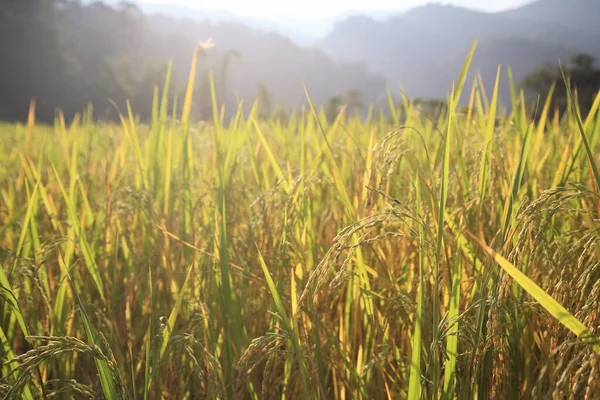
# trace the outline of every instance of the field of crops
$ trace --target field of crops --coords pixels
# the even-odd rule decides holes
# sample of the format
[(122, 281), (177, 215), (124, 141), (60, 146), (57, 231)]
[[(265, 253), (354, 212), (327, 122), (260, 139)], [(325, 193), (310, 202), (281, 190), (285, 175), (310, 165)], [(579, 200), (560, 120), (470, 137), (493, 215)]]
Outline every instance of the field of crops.
[[(97, 123), (85, 115), (71, 122), (58, 117), (54, 126), (36, 125), (33, 112), (27, 125), (0, 125), (0, 253), (2, 373), (0, 391), (9, 398), (240, 399), (562, 398), (593, 399), (600, 393), (600, 345), (594, 335), (600, 334), (600, 128), (599, 97), (590, 114), (581, 116), (574, 105), (561, 119), (542, 98), (534, 117), (514, 94), (512, 113), (501, 112), (496, 89), (471, 86), (462, 74), (449, 101), (449, 111), (436, 122), (426, 118), (408, 102), (389, 118), (373, 117), (361, 120), (341, 113), (333, 124), (311, 105), (285, 122), (257, 120), (255, 111), (224, 124), (216, 106), (212, 123), (191, 123), (192, 89), (178, 105), (167, 103), (167, 90), (160, 88), (151, 124), (139, 124), (125, 109), (121, 125)], [(469, 107), (455, 107), (459, 99), (469, 99)]]

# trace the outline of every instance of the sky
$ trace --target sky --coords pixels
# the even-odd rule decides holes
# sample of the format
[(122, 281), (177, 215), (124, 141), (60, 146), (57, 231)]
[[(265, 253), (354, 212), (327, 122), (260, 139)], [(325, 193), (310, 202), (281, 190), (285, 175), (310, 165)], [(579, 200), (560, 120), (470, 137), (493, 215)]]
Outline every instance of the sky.
[[(424, 0), (303, 0), (290, 1), (284, 0), (137, 0), (142, 3), (166, 4), (170, 3), (202, 9), (224, 10), (233, 12), (242, 16), (266, 19), (277, 19), (316, 20), (333, 17), (346, 12), (375, 11), (395, 10), (402, 11), (425, 4), (432, 1)], [(498, 11), (515, 7), (531, 2), (531, 0), (445, 0), (435, 2), (467, 7), (487, 11)]]

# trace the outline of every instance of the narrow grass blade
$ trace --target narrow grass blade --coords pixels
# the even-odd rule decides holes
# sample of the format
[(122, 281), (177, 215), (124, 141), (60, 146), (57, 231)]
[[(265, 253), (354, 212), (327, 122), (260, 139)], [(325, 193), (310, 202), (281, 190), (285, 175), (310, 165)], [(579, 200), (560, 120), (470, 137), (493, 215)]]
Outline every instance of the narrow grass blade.
[(484, 135), (484, 150), (482, 156), (479, 177), (479, 190), (480, 208), (481, 208), (487, 187), (488, 173), (488, 168), (489, 160), (495, 128), (497, 108), (498, 98), (498, 92), (501, 68), (498, 67), (495, 86), (493, 91), (492, 100)]
[(452, 93), (452, 102), (448, 109), (450, 113), (455, 111), (455, 107), (457, 107), (460, 102), (461, 94), (462, 96), (463, 89), (467, 76), (473, 57), (475, 50), (476, 50), (478, 41), (475, 40), (469, 52), (466, 60), (461, 71), (459, 78)]
[(400, 122), (398, 112), (394, 103), (394, 100), (391, 92), (389, 88), (387, 86), (386, 91), (389, 108), (392, 118), (394, 125), (399, 125)]
[[(550, 87), (543, 107), (539, 118), (537, 134), (535, 135), (539, 138), (538, 141), (541, 142), (545, 132), (546, 126), (547, 120), (548, 122), (548, 117), (552, 103), (553, 95), (555, 90), (556, 84), (553, 82)], [(537, 145), (536, 148), (540, 148)]]
[(576, 121), (577, 125), (587, 156), (589, 165), (592, 171), (595, 181), (596, 191), (600, 191), (600, 172), (595, 160), (593, 151), (589, 143), (579, 108), (576, 102), (573, 98), (569, 81), (566, 76), (564, 70), (561, 65), (561, 71), (566, 87), (566, 91), (568, 99), (571, 105), (572, 113)]
[[(419, 281), (417, 293), (417, 306), (413, 332), (412, 345), (411, 344), (412, 352), (408, 391), (408, 400), (419, 400), (421, 397), (421, 360), (422, 336), (421, 327), (423, 319), (424, 291), (424, 229), (421, 223), (418, 223), (418, 230), (419, 236), (418, 240), (419, 276)], [(419, 174), (416, 174), (416, 182), (415, 186), (416, 192), (416, 215), (422, 215), (421, 196), (421, 184)]]
[(276, 309), (278, 313), (281, 318), (285, 328), (291, 331), (293, 327), (291, 321), (288, 316), (276, 286), (267, 267), (261, 252), (257, 247), (258, 254), (261, 267), (265, 276), (266, 281), (275, 305)]
[(163, 339), (159, 353), (159, 359), (162, 359), (166, 350), (176, 322), (182, 306), (183, 301), (194, 266), (193, 262), (188, 269), (184, 282), (178, 294), (174, 305), (170, 313), (165, 331), (162, 337)]
[[(118, 386), (113, 375), (113, 371), (105, 359), (94, 357), (94, 359), (100, 380), (101, 386), (105, 399), (109, 400), (116, 399), (122, 399), (117, 390)], [(88, 337), (88, 341), (92, 344), (101, 349), (104, 347), (96, 335), (95, 330), (89, 318), (82, 301), (69, 274), (69, 281), (81, 315), (86, 333)]]
[(507, 71), (507, 75), (508, 79), (511, 98), (511, 108), (512, 106), (511, 115), (511, 120), (512, 118), (519, 127), (519, 107), (518, 98), (516, 93), (514, 79), (512, 70), (511, 66), (508, 66)]
[(65, 201), (70, 221), (74, 229), (76, 237), (78, 237), (80, 245), (85, 261), (88, 270), (95, 284), (97, 290), (104, 304), (106, 300), (104, 292), (103, 281), (90, 246), (80, 226), (78, 217), (75, 206), (72, 203), (71, 199), (66, 192), (61, 179), (54, 165), (52, 165), (53, 171)]
[(437, 241), (435, 255), (434, 280), (433, 303), (433, 341), (432, 358), (433, 356), (432, 371), (433, 398), (438, 399), (439, 381), (439, 361), (438, 357), (439, 329), (440, 297), (439, 289), (440, 271), (444, 238), (444, 225), (446, 205), (448, 195), (448, 191), (450, 163), (450, 155), (452, 139), (452, 131), (454, 128), (455, 108), (460, 100), (461, 93), (472, 59), (477, 43), (476, 41), (472, 47), (470, 52), (464, 65), (456, 88), (454, 88), (450, 97), (448, 109), (448, 117), (443, 154), (443, 162), (441, 174), (440, 194), (439, 197)]
[(192, 57), (190, 69), (184, 101), (183, 106), (181, 118), (182, 123), (185, 129), (189, 125), (189, 121), (191, 112), (195, 82), (197, 70), (198, 55), (201, 48), (197, 48)]
[(35, 205), (37, 201), (38, 188), (40, 185), (41, 178), (38, 178), (30, 197), (27, 206), (22, 227), (17, 246), (15, 255), (15, 259), (13, 264), (9, 271), (8, 276), (10, 278), (13, 272), (16, 267), (24, 245), (28, 230), (29, 225), (32, 220), (33, 212)]
[(434, 274), (433, 305), (433, 347), (432, 352), (433, 362), (433, 388), (434, 398), (437, 398), (438, 392), (439, 371), (437, 351), (439, 339), (439, 324), (440, 302), (439, 286), (440, 276), (440, 268), (442, 260), (442, 255), (444, 239), (444, 225), (446, 205), (448, 194), (448, 185), (450, 165), (450, 155), (452, 131), (454, 127), (454, 99), (457, 97), (453, 94), (450, 98), (446, 135), (444, 143), (443, 158), (438, 209), (437, 239), (435, 255)]
[(147, 339), (145, 349), (145, 358), (144, 381), (144, 400), (148, 400), (149, 396), (149, 392), (151, 384), (151, 369), (152, 356), (153, 352), (152, 349), (152, 345), (153, 329), (152, 329), (154, 313), (154, 300), (153, 291), (152, 270), (149, 266), (148, 271), (148, 281), (150, 309), (150, 313), (147, 332), (146, 331)]
[(566, 178), (566, 172), (570, 151), (571, 153), (571, 143), (573, 139), (573, 134), (571, 134), (566, 144), (564, 149), (559, 163), (554, 175), (554, 178), (550, 187), (555, 188), (560, 185), (564, 185)]
[(525, 168), (525, 163), (529, 146), (529, 140), (533, 128), (533, 124), (526, 130), (519, 157), (517, 167), (514, 174), (510, 193), (506, 201), (503, 215), (502, 236), (502, 241), (499, 246), (504, 245), (510, 227), (513, 214), (513, 208), (518, 196), (518, 191), (521, 185), (523, 173)]
[(447, 332), (446, 356), (447, 360), (445, 364), (444, 391), (443, 398), (447, 400), (456, 398), (455, 387), (456, 389), (457, 376), (456, 369), (458, 350), (459, 320), (458, 322), (459, 315), (460, 295), (461, 289), (460, 285), (462, 272), (461, 267), (462, 260), (461, 256), (462, 252), (458, 252), (456, 257), (452, 283), (452, 291), (450, 301), (450, 306), (448, 316), (448, 322), (450, 326)]
[(287, 193), (289, 190), (289, 184), (287, 180), (286, 180), (282, 171), (278, 164), (276, 159), (257, 121), (253, 118), (252, 122), (262, 144), (264, 148), (273, 169), (277, 177), (277, 179), (282, 181), (282, 186)]
[(23, 314), (19, 305), (17, 297), (14, 293), (5, 273), (3, 268), (0, 264), (0, 297), (4, 299), (8, 303), (12, 310), (22, 331), (25, 336), (29, 336), (30, 334)]
[(222, 186), (218, 197), (219, 205), (216, 214), (217, 216), (216, 221), (218, 228), (218, 247), (219, 253), (218, 264), (220, 283), (217, 288), (219, 292), (219, 297), (220, 313), (222, 317), (224, 343), (223, 348), (225, 355), (224, 374), (228, 383), (228, 394), (230, 398), (232, 394), (231, 390), (234, 376), (234, 369), (236, 353), (240, 351), (242, 347), (242, 338), (244, 334), (243, 324), (241, 314), (233, 284), (229, 254), (227, 223), (227, 216), (226, 197)]
[(316, 398), (315, 393), (311, 390), (312, 386), (308, 373), (307, 367), (303, 357), (304, 352), (300, 344), (297, 330), (294, 330), (294, 326), (289, 318), (284, 306), (280, 295), (267, 267), (261, 252), (257, 247), (260, 264), (277, 311), (283, 323), (285, 329), (289, 334), (294, 349), (296, 361), (301, 372), (304, 382), (306, 391), (312, 393), (311, 398)]
[(172, 75), (173, 67), (173, 60), (171, 59), (168, 64), (163, 87), (162, 97), (160, 105), (160, 114), (159, 116), (161, 125), (165, 124), (167, 120), (168, 112), (168, 108), (169, 92), (171, 84)]
[(146, 174), (147, 174), (147, 168), (145, 164), (145, 159), (143, 155), (138, 133), (137, 124), (135, 119), (133, 113), (130, 102), (128, 100), (127, 102), (128, 120), (124, 120), (124, 116), (121, 120), (125, 131), (129, 136), (132, 143), (138, 164), (139, 168), (139, 172), (141, 179), (140, 183), (144, 185), (143, 187), (147, 188), (148, 186)]

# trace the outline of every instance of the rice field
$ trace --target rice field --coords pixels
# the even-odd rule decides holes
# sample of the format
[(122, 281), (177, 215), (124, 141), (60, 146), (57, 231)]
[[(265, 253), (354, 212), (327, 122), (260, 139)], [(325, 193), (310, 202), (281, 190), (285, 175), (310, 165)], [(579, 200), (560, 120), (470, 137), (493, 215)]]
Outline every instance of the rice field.
[[(189, 120), (193, 99), (195, 58), (187, 94), (178, 104), (168, 102), (169, 81), (156, 92), (152, 123), (142, 124), (124, 109), (121, 124), (100, 123), (85, 113), (70, 122), (59, 115), (53, 127), (36, 123), (33, 106), (27, 124), (0, 124), (0, 284), (1, 395), (5, 398), (58, 399), (422, 399), (595, 399), (600, 394), (600, 173), (600, 95), (589, 115), (580, 115), (572, 99), (568, 113), (560, 117), (544, 98), (536, 110), (528, 109), (516, 90), (510, 113), (498, 103), (498, 88), (485, 88), (466, 80), (469, 59), (449, 99), (448, 111), (437, 121), (429, 120), (405, 98), (402, 110), (392, 105), (390, 119), (373, 113), (363, 120), (341, 113), (332, 124), (313, 104), (291, 115), (289, 121), (258, 120), (257, 106), (226, 123), (215, 105), (213, 122), (197, 123)], [(456, 107), (460, 99), (468, 99), (469, 107)]]

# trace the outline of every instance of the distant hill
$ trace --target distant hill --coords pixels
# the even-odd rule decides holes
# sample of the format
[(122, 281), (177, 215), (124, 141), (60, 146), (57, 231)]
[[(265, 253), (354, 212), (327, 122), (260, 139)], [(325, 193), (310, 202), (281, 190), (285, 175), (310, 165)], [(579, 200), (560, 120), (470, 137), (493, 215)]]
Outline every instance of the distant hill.
[[(148, 15), (161, 15), (166, 17), (191, 19), (197, 22), (230, 22), (241, 23), (253, 28), (268, 32), (278, 33), (287, 37), (297, 44), (308, 46), (313, 44), (321, 36), (326, 35), (333, 21), (327, 20), (308, 21), (292, 20), (281, 20), (277, 21), (261, 18), (251, 18), (242, 16), (230, 11), (226, 10), (213, 9), (209, 10), (175, 4), (170, 4), (167, 0), (163, 3), (149, 3), (134, 0), (130, 2), (135, 4)], [(121, 0), (104, 0), (101, 2), (115, 7), (119, 7)], [(98, 0), (83, 1), (90, 4)]]
[(573, 28), (586, 31), (600, 32), (600, 25), (598, 22), (598, 15), (600, 15), (600, 2), (596, 0), (540, 0), (522, 7), (506, 11), (499, 15), (523, 21), (536, 21), (553, 25)]
[(175, 20), (169, 17), (155, 15), (148, 17), (148, 21), (154, 32), (153, 41), (149, 43), (147, 51), (152, 53), (152, 57), (157, 60), (166, 60), (173, 56), (179, 76), (185, 76), (193, 49), (199, 39), (212, 38), (216, 45), (201, 62), (203, 66), (212, 67), (218, 79), (225, 78), (228, 99), (235, 99), (236, 95), (245, 100), (247, 106), (253, 101), (256, 95), (257, 84), (263, 84), (271, 94), (273, 105), (279, 100), (289, 106), (293, 106), (307, 103), (302, 84), (304, 83), (316, 104), (325, 104), (331, 96), (347, 94), (350, 90), (359, 90), (362, 94), (365, 102), (373, 102), (385, 92), (385, 79), (381, 76), (370, 72), (364, 63), (348, 63), (332, 60), (321, 49), (301, 47), (282, 35), (261, 31), (236, 22), (199, 22), (191, 20)]
[[(226, 22), (233, 22), (242, 23), (256, 29), (280, 34), (287, 37), (297, 44), (305, 46), (311, 46), (328, 34), (336, 22), (356, 14), (356, 11), (344, 11), (331, 16), (308, 20), (288, 18), (278, 19), (256, 18), (242, 16), (230, 11), (215, 9), (207, 10), (200, 7), (186, 6), (171, 3), (167, 0), (161, 3), (148, 3), (143, 0), (128, 0), (135, 4), (147, 14), (158, 14), (169, 17), (193, 19), (197, 21)], [(399, 8), (386, 10), (362, 10), (360, 14), (379, 20), (385, 19), (402, 11), (406, 11), (407, 7), (403, 6)], [(106, 4), (117, 7), (121, 4), (122, 0), (102, 0)], [(83, 4), (90, 4), (99, 0), (83, 0)]]
[(289, 38), (297, 44), (304, 45), (310, 45), (316, 41), (318, 35), (311, 35), (307, 33), (308, 29), (302, 29), (297, 26), (299, 22), (293, 23), (277, 22), (265, 19), (249, 18), (241, 16), (229, 11), (223, 10), (202, 10), (183, 6), (168, 4), (150, 4), (140, 3), (140, 8), (148, 14), (161, 14), (168, 17), (193, 19), (199, 22), (204, 22), (208, 21), (215, 22), (231, 22), (242, 23), (253, 28), (268, 32), (276, 32)]
[[(541, 0), (526, 6), (499, 13), (486, 13), (453, 6), (429, 4), (379, 21), (367, 16), (352, 16), (336, 24), (332, 32), (318, 44), (332, 58), (352, 62), (366, 62), (372, 71), (382, 74), (392, 86), (401, 85), (409, 95), (427, 97), (443, 97), (448, 93), (461, 68), (469, 48), (475, 39), (479, 39), (479, 46), (471, 68), (472, 74), (480, 72), (487, 83), (493, 82), (498, 64), (512, 65), (515, 81), (520, 80), (538, 66), (548, 62), (555, 62), (577, 52), (586, 52), (600, 57), (600, 44), (597, 39), (600, 25), (592, 21), (600, 21), (600, 0)], [(503, 99), (507, 100), (506, 74), (503, 74)]]

